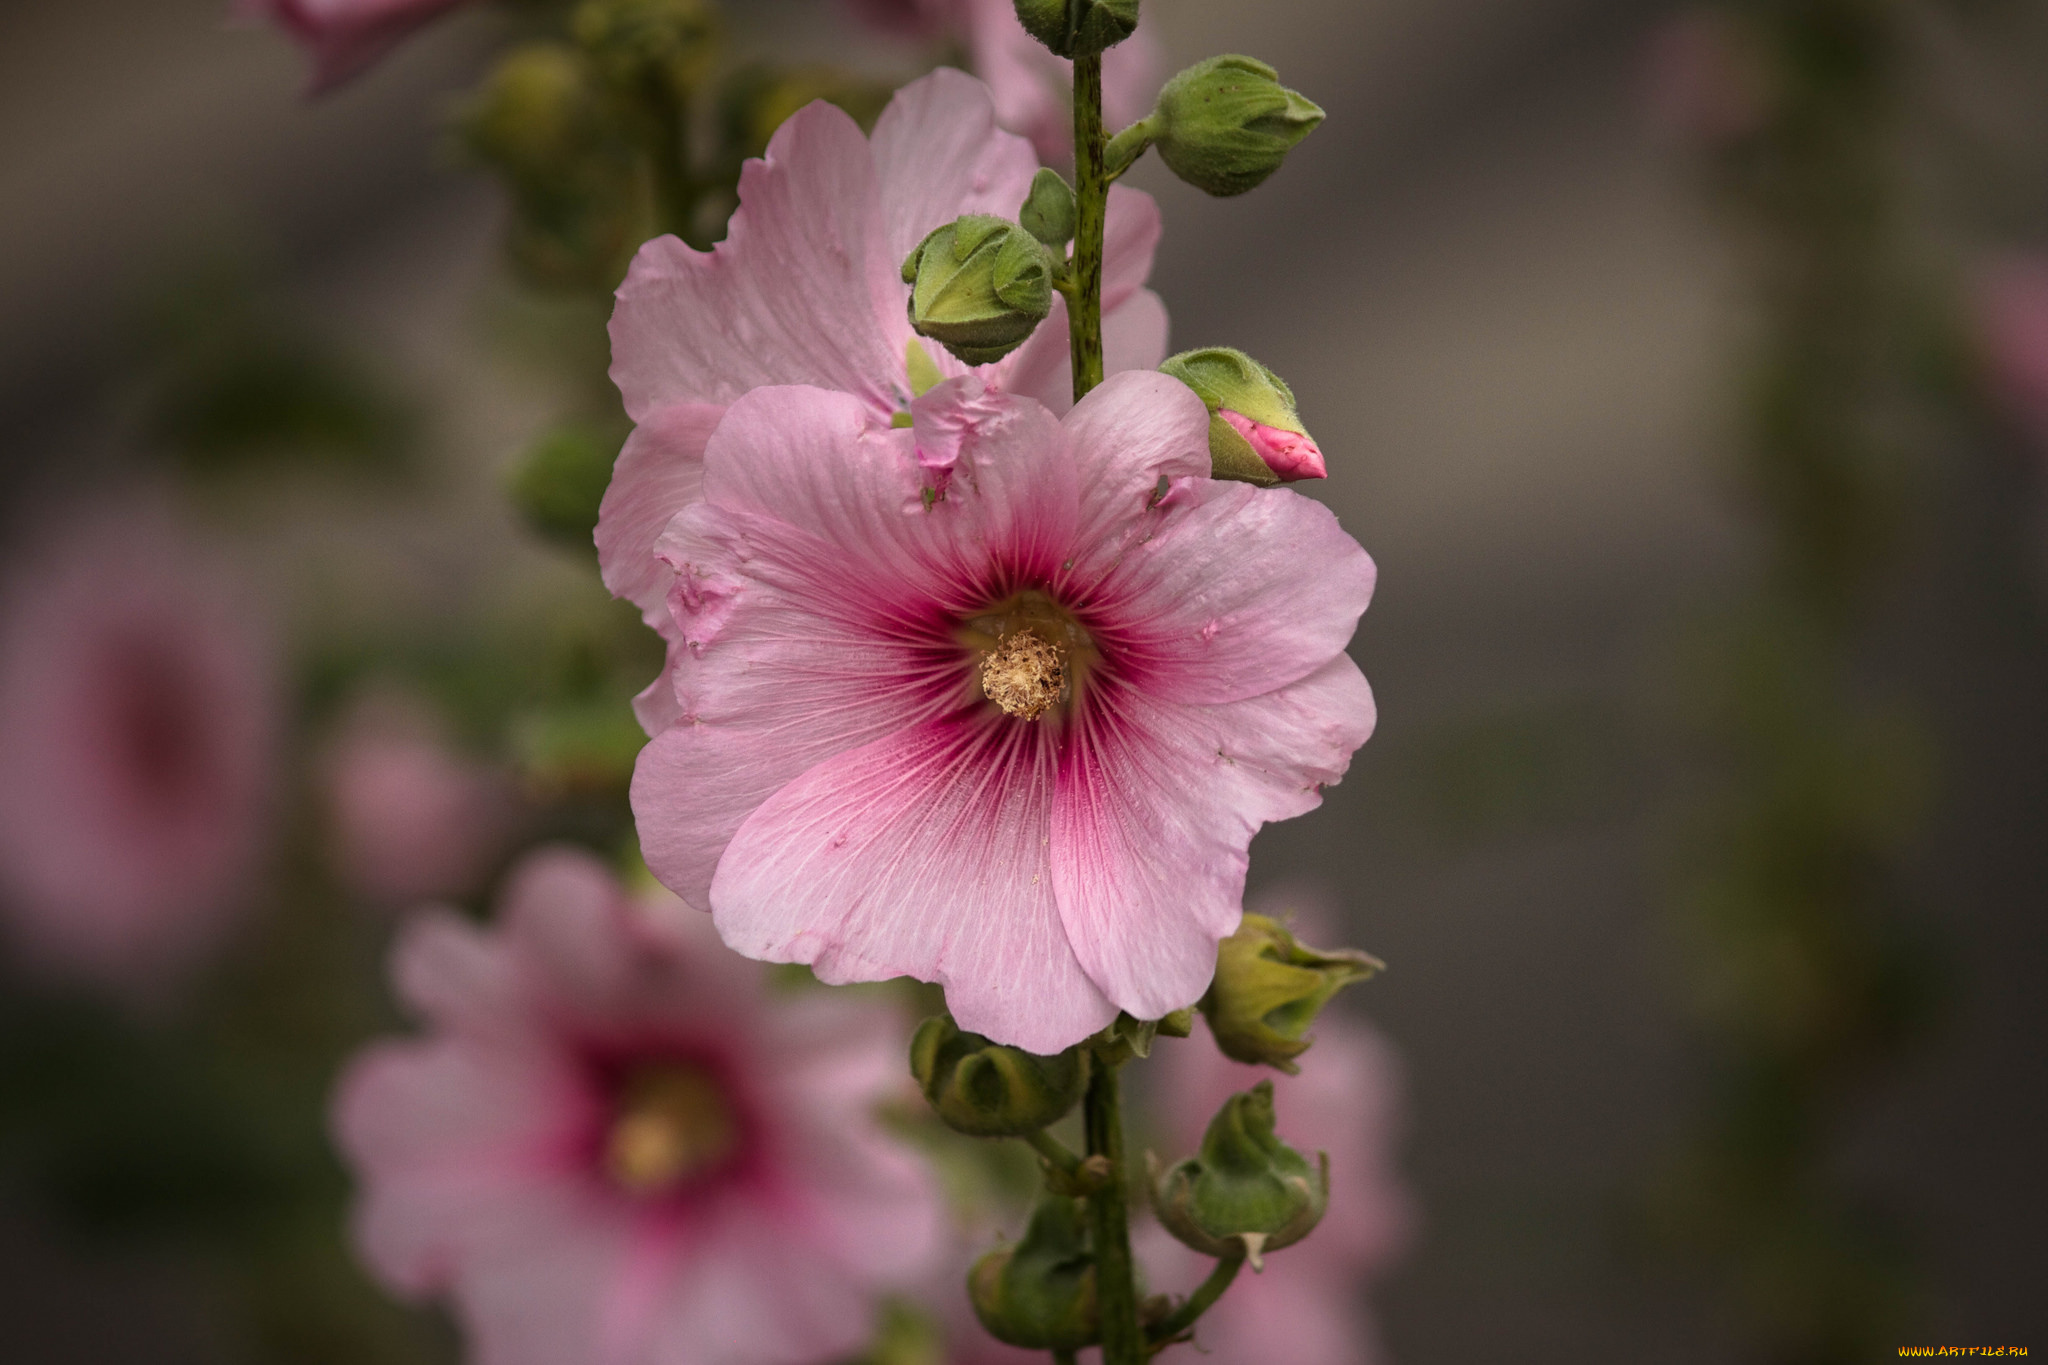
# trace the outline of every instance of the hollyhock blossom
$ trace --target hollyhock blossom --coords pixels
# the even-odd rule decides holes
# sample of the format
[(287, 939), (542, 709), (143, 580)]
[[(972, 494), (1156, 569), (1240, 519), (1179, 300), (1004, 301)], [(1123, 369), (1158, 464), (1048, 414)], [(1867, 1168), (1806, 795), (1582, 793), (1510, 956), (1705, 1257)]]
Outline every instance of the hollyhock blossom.
[[(1406, 1246), (1414, 1220), (1412, 1201), (1393, 1164), (1401, 1110), (1399, 1062), (1389, 1045), (1372, 1029), (1338, 1016), (1318, 1020), (1316, 1045), (1300, 1058), (1301, 1074), (1291, 1077), (1229, 1060), (1201, 1037), (1162, 1051), (1161, 1116), (1177, 1152), (1197, 1148), (1208, 1121), (1229, 1096), (1268, 1079), (1274, 1083), (1279, 1134), (1302, 1153), (1327, 1152), (1331, 1162), (1331, 1193), (1326, 1217), (1305, 1240), (1274, 1255), (1262, 1274), (1242, 1274), (1197, 1326), (1197, 1342), (1216, 1365), (1262, 1365), (1281, 1358), (1295, 1365), (1369, 1365), (1384, 1358), (1369, 1316), (1359, 1301), (1359, 1288), (1386, 1270)], [(1154, 1225), (1141, 1238), (1140, 1254), (1156, 1289), (1186, 1294), (1206, 1275), (1213, 1262), (1174, 1241)]]
[(878, 426), (860, 397), (804, 387), (759, 388), (730, 407), (706, 449), (701, 499), (676, 515), (658, 548), (674, 575), (674, 721), (641, 752), (632, 791), (648, 865), (690, 904), (711, 909), (726, 943), (753, 957), (810, 963), (827, 982), (910, 976), (941, 983), (960, 1027), (1043, 1054), (1062, 1050), (1127, 1012), (1154, 1019), (1198, 998), (1213, 972), (1216, 942), (1238, 924), (1248, 841), (1261, 824), (1311, 810), (1373, 726), (1371, 691), (1343, 650), (1371, 594), (1373, 564), (1324, 507), (1290, 492), (1208, 479), (1207, 409), (1183, 383), (1153, 371), (1115, 375), (1060, 419), (1036, 401), (990, 391), (971, 374), (943, 383), (916, 401), (921, 421), (948, 441)]
[[(846, 6), (863, 22), (883, 32), (926, 41), (955, 43), (964, 48), (971, 68), (989, 85), (1001, 126), (1029, 138), (1047, 163), (1070, 162), (1073, 156), (1071, 114), (1072, 62), (1054, 55), (1023, 28), (1012, 0), (845, 0)], [(1143, 27), (1103, 55), (1104, 118), (1112, 132), (1149, 114), (1162, 80), (1163, 54), (1149, 27)]]
[(239, 583), (196, 548), (160, 510), (128, 510), (52, 528), (9, 578), (0, 607), (0, 894), (22, 948), (47, 966), (122, 987), (158, 988), (204, 955), (230, 926), (263, 850), (281, 714), (270, 642)]
[[(898, 91), (868, 140), (844, 112), (819, 102), (782, 124), (763, 159), (747, 163), (727, 239), (707, 254), (666, 236), (643, 245), (622, 287), (612, 325), (613, 377), (637, 426), (618, 458), (596, 533), (604, 580), (613, 593), (633, 601), (676, 651), (679, 638), (665, 604), (674, 572), (654, 554), (655, 541), (675, 513), (699, 494), (705, 443), (727, 405), (752, 388), (777, 384), (812, 384), (857, 396), (870, 423), (883, 427), (913, 416), (911, 360), (931, 363), (924, 382), (967, 370), (938, 345), (917, 340), (907, 321), (901, 262), (929, 231), (967, 212), (1015, 216), (1038, 166), (1027, 143), (998, 129), (986, 86), (959, 72), (942, 68)], [(1161, 227), (1156, 206), (1148, 196), (1114, 187), (1109, 202), (1103, 277), (1106, 370), (1154, 369), (1166, 355), (1167, 317), (1159, 297), (1144, 287)], [(1032, 395), (1062, 413), (1072, 404), (1064, 301), (1056, 299), (1050, 316), (1024, 345), (1002, 361), (975, 370), (993, 390)], [(636, 704), (650, 734), (672, 723), (677, 715), (666, 674)], [(927, 423), (923, 435), (935, 450), (954, 438)]]
[(2016, 256), (1997, 262), (1982, 270), (1972, 289), (1972, 308), (1979, 346), (1984, 356), (1993, 395), (2017, 424), (2037, 442), (2048, 448), (2048, 258)]
[(470, 0), (240, 0), (237, 11), (247, 18), (266, 19), (280, 26), (306, 49), (314, 62), (313, 91), (325, 91), (363, 72), (418, 29)]
[(324, 772), (337, 864), (345, 880), (364, 895), (392, 905), (462, 895), (474, 888), (507, 837), (513, 812), (512, 793), (505, 774), (452, 752), (431, 715), (397, 698), (372, 698), (352, 714), (328, 756)]
[(333, 1116), (338, 1143), (361, 1183), (355, 1237), (367, 1265), (397, 1293), (450, 1300), (480, 1365), (798, 1365), (852, 1355), (872, 1331), (874, 1295), (920, 1273), (939, 1236), (941, 1208), (930, 1174), (882, 1132), (874, 1105), (903, 1088), (903, 1025), (893, 1008), (831, 992), (768, 998), (759, 968), (724, 951), (698, 918), (631, 901), (599, 862), (558, 847), (531, 854), (512, 874), (496, 926), (484, 928), (447, 912), (427, 911), (402, 933), (392, 968), (399, 995), (427, 1026), (424, 1038), (378, 1043), (356, 1059), (339, 1083)]

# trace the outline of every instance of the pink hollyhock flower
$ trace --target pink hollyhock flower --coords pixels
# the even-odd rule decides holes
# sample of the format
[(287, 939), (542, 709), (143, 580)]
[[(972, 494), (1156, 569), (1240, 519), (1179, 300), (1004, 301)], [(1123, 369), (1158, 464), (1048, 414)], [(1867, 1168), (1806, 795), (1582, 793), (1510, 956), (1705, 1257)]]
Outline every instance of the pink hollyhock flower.
[[(1201, 1319), (1196, 1342), (1216, 1365), (1260, 1365), (1283, 1359), (1294, 1365), (1371, 1365), (1385, 1357), (1358, 1291), (1399, 1258), (1415, 1223), (1412, 1200), (1395, 1168), (1395, 1146), (1401, 1124), (1400, 1068), (1393, 1050), (1374, 1030), (1339, 1016), (1325, 1015), (1317, 1023), (1315, 1045), (1299, 1059), (1301, 1074), (1291, 1077), (1229, 1060), (1202, 1038), (1164, 1049), (1158, 1092), (1177, 1155), (1198, 1146), (1207, 1123), (1229, 1096), (1269, 1079), (1274, 1083), (1279, 1135), (1304, 1153), (1328, 1152), (1331, 1165), (1331, 1194), (1326, 1218), (1305, 1240), (1273, 1256), (1263, 1274), (1241, 1274), (1220, 1302)], [(1184, 1294), (1196, 1286), (1214, 1264), (1152, 1225), (1140, 1237), (1140, 1250), (1154, 1289)]]
[(157, 512), (130, 511), (56, 529), (16, 570), (0, 604), (0, 882), (17, 937), (27, 952), (51, 967), (127, 988), (158, 988), (202, 958), (230, 926), (262, 852), (274, 782), (280, 710), (269, 640), (238, 586)]
[(243, 17), (274, 21), (305, 48), (314, 61), (313, 89), (316, 93), (336, 86), (367, 69), (416, 30), (468, 0), (239, 0), (237, 10)]
[(1972, 308), (1980, 348), (1984, 355), (1993, 395), (2015, 421), (2038, 442), (2048, 447), (2048, 257), (2011, 257), (1983, 269), (1972, 291)]
[(431, 716), (399, 699), (372, 699), (351, 717), (328, 758), (325, 775), (337, 861), (343, 876), (357, 891), (392, 905), (461, 895), (473, 890), (507, 837), (514, 809), (510, 785), (502, 772), (452, 753)]
[(706, 448), (701, 497), (663, 532), (658, 553), (673, 572), (674, 722), (641, 752), (632, 799), (648, 865), (690, 904), (710, 908), (727, 943), (751, 957), (810, 963), (827, 982), (910, 976), (941, 983), (960, 1026), (1039, 1053), (1059, 1052), (1127, 1012), (1154, 1019), (1199, 997), (1213, 973), (1216, 942), (1238, 924), (1248, 840), (1263, 823), (1312, 810), (1373, 727), (1372, 695), (1343, 649), (1371, 595), (1373, 564), (1324, 507), (1288, 492), (1208, 479), (1207, 409), (1184, 383), (1153, 371), (1115, 375), (1060, 420), (1036, 401), (991, 392), (973, 375), (941, 384), (914, 404), (925, 429), (951, 433), (943, 449), (879, 424), (861, 397), (809, 388), (760, 388), (732, 405)]
[[(988, 83), (1001, 126), (1029, 138), (1047, 163), (1072, 162), (1072, 62), (1055, 56), (1023, 28), (1012, 0), (844, 0), (848, 8), (865, 23), (881, 31), (930, 42), (948, 42), (963, 45), (974, 72)], [(1149, 27), (1143, 27), (1103, 55), (1104, 118), (1112, 133), (1150, 113), (1162, 81), (1163, 53)]]
[(1220, 409), (1218, 415), (1244, 438), (1263, 462), (1283, 482), (1327, 478), (1325, 459), (1314, 440), (1305, 434), (1265, 425), (1227, 408)]
[[(643, 245), (620, 291), (612, 325), (613, 377), (637, 426), (617, 460), (596, 533), (604, 580), (677, 649), (679, 638), (666, 604), (674, 572), (653, 553), (656, 540), (675, 513), (699, 495), (705, 443), (727, 405), (759, 385), (809, 384), (853, 394), (875, 426), (913, 415), (910, 347), (933, 362), (928, 378), (967, 371), (938, 345), (919, 342), (908, 325), (901, 262), (929, 231), (969, 211), (1015, 216), (1037, 166), (1026, 143), (997, 129), (987, 89), (964, 74), (943, 68), (899, 90), (868, 140), (846, 114), (821, 102), (801, 110), (779, 128), (763, 159), (747, 163), (727, 239), (707, 254), (666, 236)], [(1109, 197), (1104, 276), (1105, 363), (1108, 371), (1155, 368), (1166, 355), (1167, 321), (1163, 303), (1144, 286), (1161, 226), (1151, 198), (1117, 186)], [(1056, 297), (1049, 317), (1016, 353), (976, 371), (992, 389), (1031, 395), (1062, 413), (1072, 404), (1065, 303)], [(644, 725), (654, 734), (678, 716), (666, 673), (635, 703)], [(952, 438), (928, 427), (923, 434), (936, 449)]]
[(696, 916), (673, 917), (629, 901), (607, 871), (586, 853), (547, 848), (515, 869), (494, 928), (430, 910), (402, 933), (392, 968), (399, 995), (428, 1025), (425, 1038), (378, 1043), (354, 1061), (337, 1087), (336, 1139), (361, 1183), (355, 1238), (368, 1266), (397, 1293), (450, 1299), (480, 1365), (804, 1365), (855, 1353), (872, 1330), (874, 1294), (919, 1272), (939, 1233), (941, 1205), (927, 1170), (887, 1138), (873, 1108), (902, 1086), (904, 1033), (893, 1009), (831, 992), (767, 998), (759, 969), (722, 950)]

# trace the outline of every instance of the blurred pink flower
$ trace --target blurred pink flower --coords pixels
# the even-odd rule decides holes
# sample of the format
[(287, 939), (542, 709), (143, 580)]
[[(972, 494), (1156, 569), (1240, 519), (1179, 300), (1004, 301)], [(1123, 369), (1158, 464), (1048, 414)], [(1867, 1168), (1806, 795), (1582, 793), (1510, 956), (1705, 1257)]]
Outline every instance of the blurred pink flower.
[(1736, 17), (1714, 9), (1694, 9), (1671, 17), (1654, 30), (1645, 46), (1640, 77), (1643, 105), (1652, 123), (1661, 131), (1696, 146), (1718, 147), (1759, 130), (1770, 108), (1769, 84), (1758, 47)]
[(1983, 269), (1974, 283), (1971, 302), (1978, 344), (1983, 354), (1993, 397), (2031, 438), (2048, 449), (2048, 256), (2011, 256)]
[[(846, 7), (865, 23), (881, 31), (928, 42), (954, 43), (964, 48), (970, 67), (989, 85), (1001, 126), (1029, 138), (1047, 163), (1072, 162), (1072, 62), (1055, 56), (1028, 33), (1016, 17), (1014, 0), (845, 0)], [(1133, 35), (1104, 54), (1103, 89), (1105, 120), (1111, 134), (1150, 113), (1163, 79), (1163, 52), (1150, 27), (1141, 26)]]
[[(929, 231), (969, 211), (1015, 216), (1037, 166), (1028, 145), (996, 128), (987, 88), (957, 71), (941, 69), (899, 90), (868, 141), (845, 113), (819, 102), (782, 124), (763, 159), (747, 163), (727, 240), (706, 254), (667, 236), (643, 245), (620, 292), (611, 327), (614, 379), (637, 426), (617, 460), (595, 535), (605, 583), (670, 642), (670, 669), (680, 640), (666, 604), (675, 574), (653, 551), (670, 518), (700, 494), (704, 445), (727, 405), (759, 385), (810, 384), (855, 395), (871, 423), (886, 428), (898, 413), (916, 414), (905, 349), (916, 340), (906, 318), (901, 262)], [(1167, 321), (1163, 303), (1144, 286), (1161, 229), (1156, 205), (1147, 195), (1115, 187), (1109, 202), (1104, 284), (1106, 370), (1154, 369), (1166, 355)], [(1018, 352), (977, 371), (992, 388), (1034, 396), (1061, 413), (1072, 405), (1065, 304), (1055, 297), (1052, 313)], [(678, 717), (667, 671), (635, 703), (642, 722), (654, 734)], [(934, 343), (925, 348), (939, 375), (961, 375), (967, 368)], [(919, 436), (937, 449), (953, 438), (925, 421)]]
[(237, 12), (245, 18), (266, 19), (278, 24), (307, 50), (314, 63), (313, 88), (316, 93), (332, 88), (367, 69), (416, 30), (469, 0), (237, 0)]
[(6, 584), (0, 615), (0, 891), (23, 949), (49, 967), (144, 991), (161, 986), (195, 964), (218, 942), (243, 902), (268, 830), (280, 712), (269, 640), (239, 587), (159, 511), (127, 511), (51, 528)]
[[(1292, 1077), (1225, 1059), (1203, 1032), (1185, 1043), (1163, 1046), (1158, 1090), (1175, 1156), (1195, 1149), (1210, 1119), (1230, 1095), (1269, 1079), (1274, 1083), (1278, 1131), (1303, 1153), (1328, 1152), (1332, 1185), (1328, 1214), (1307, 1239), (1272, 1256), (1262, 1274), (1243, 1273), (1198, 1326), (1197, 1341), (1214, 1365), (1263, 1365), (1278, 1359), (1294, 1365), (1372, 1365), (1385, 1357), (1359, 1295), (1363, 1287), (1391, 1266), (1405, 1248), (1414, 1224), (1413, 1202), (1394, 1165), (1401, 1122), (1401, 1068), (1391, 1048), (1373, 1029), (1328, 1013), (1317, 1022), (1315, 1046), (1300, 1058), (1301, 1075)], [(1154, 1289), (1184, 1294), (1200, 1282), (1214, 1263), (1174, 1241), (1154, 1224), (1141, 1233), (1138, 1249)]]
[(474, 889), (507, 838), (514, 809), (509, 781), (502, 772), (452, 752), (431, 715), (397, 698), (371, 698), (348, 719), (327, 760), (324, 773), (337, 861), (342, 875), (357, 891), (391, 905), (462, 895)]
[(1373, 727), (1372, 694), (1343, 649), (1371, 595), (1373, 564), (1324, 507), (1288, 491), (1210, 480), (1206, 409), (1188, 387), (1157, 371), (1115, 375), (1060, 420), (1033, 400), (988, 392), (974, 375), (942, 383), (914, 405), (951, 443), (935, 451), (914, 431), (884, 429), (856, 396), (800, 387), (757, 389), (729, 409), (705, 451), (704, 497), (670, 522), (659, 551), (673, 572), (675, 722), (641, 751), (632, 797), (648, 865), (690, 904), (711, 908), (726, 942), (751, 957), (808, 963), (833, 983), (911, 975), (943, 984), (959, 1026), (1040, 1053), (1055, 1053), (1107, 1024), (1120, 1009), (1151, 1019), (1194, 1001), (1212, 976), (1216, 942), (1238, 924), (1248, 841), (1263, 823), (1312, 810)]
[(479, 1365), (804, 1365), (855, 1353), (872, 1331), (874, 1295), (921, 1273), (940, 1232), (941, 1205), (929, 1173), (882, 1131), (874, 1106), (902, 1088), (904, 1031), (894, 1009), (834, 992), (767, 997), (760, 969), (724, 951), (698, 918), (633, 903), (597, 860), (575, 850), (542, 849), (513, 873), (496, 927), (482, 928), (447, 912), (426, 912), (402, 933), (392, 968), (399, 994), (428, 1026), (425, 1038), (374, 1045), (341, 1078), (334, 1109), (338, 1142), (361, 1182), (355, 1237), (366, 1262), (397, 1293), (450, 1299)]

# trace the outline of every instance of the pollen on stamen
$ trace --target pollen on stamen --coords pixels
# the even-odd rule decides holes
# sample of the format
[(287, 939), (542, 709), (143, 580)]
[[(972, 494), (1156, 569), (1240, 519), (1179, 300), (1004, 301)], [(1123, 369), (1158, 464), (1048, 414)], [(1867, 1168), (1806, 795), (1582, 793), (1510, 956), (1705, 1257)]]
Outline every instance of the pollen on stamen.
[(1028, 628), (1012, 632), (984, 657), (981, 672), (983, 694), (1011, 716), (1027, 721), (1039, 718), (1059, 700), (1066, 683), (1065, 656), (1060, 646)]

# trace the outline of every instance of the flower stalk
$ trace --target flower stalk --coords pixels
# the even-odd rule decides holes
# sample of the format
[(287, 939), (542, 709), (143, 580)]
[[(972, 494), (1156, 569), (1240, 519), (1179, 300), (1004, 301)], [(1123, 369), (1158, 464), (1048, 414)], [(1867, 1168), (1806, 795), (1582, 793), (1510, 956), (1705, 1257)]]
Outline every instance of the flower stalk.
[(1129, 1239), (1128, 1178), (1124, 1154), (1118, 1067), (1097, 1061), (1084, 1097), (1084, 1122), (1088, 1154), (1107, 1163), (1109, 1178), (1089, 1198), (1092, 1239), (1095, 1254), (1103, 1365), (1143, 1365), (1150, 1353), (1139, 1319), (1133, 1258)]
[(1181, 1305), (1151, 1328), (1151, 1352), (1156, 1352), (1186, 1336), (1205, 1312), (1217, 1302), (1234, 1281), (1246, 1258), (1243, 1254), (1231, 1254), (1220, 1258), (1204, 1281)]
[(1108, 179), (1105, 156), (1106, 139), (1102, 111), (1102, 53), (1077, 53), (1073, 61), (1076, 191), (1076, 210), (1071, 292), (1068, 296), (1073, 396), (1077, 402), (1104, 380), (1102, 335), (1102, 281)]

